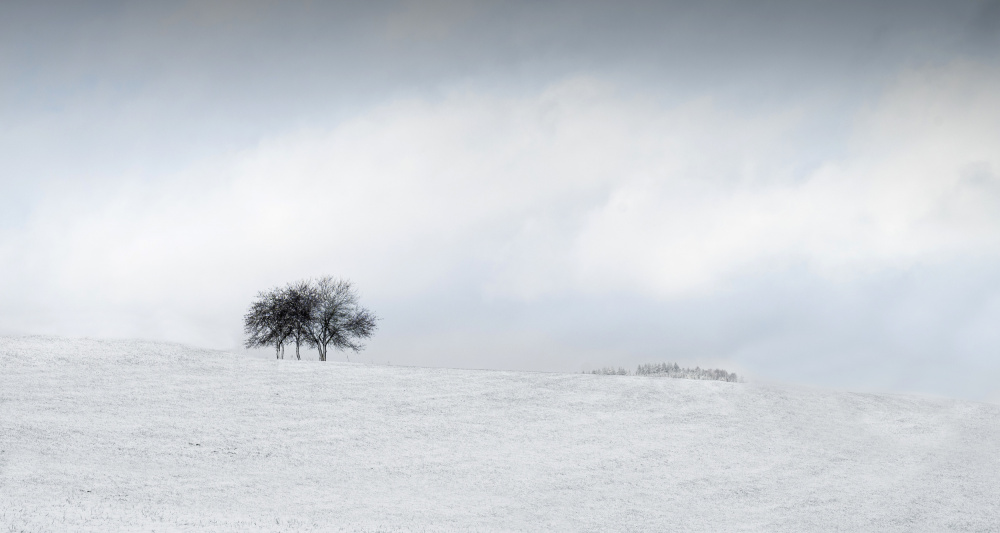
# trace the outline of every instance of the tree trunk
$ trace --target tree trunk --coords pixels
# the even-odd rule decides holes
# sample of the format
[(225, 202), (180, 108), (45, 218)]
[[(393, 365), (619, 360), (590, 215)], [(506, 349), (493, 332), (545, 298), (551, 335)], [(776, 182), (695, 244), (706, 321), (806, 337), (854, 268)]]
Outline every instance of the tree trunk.
[(297, 360), (301, 360), (300, 351), (301, 340), (297, 339), (296, 340), (296, 358)]
[(325, 344), (319, 343), (317, 345), (320, 357), (320, 361), (326, 361), (327, 359), (327, 347)]

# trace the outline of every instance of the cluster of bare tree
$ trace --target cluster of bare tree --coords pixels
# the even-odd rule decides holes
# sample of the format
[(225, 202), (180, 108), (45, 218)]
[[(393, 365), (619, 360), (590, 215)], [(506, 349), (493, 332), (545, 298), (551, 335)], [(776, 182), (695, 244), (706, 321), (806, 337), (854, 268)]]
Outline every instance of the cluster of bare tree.
[(731, 373), (721, 369), (702, 369), (696, 366), (694, 369), (680, 367), (675, 363), (653, 364), (639, 365), (636, 372), (636, 375), (669, 377), (676, 378), (706, 380), (716, 380), (730, 382), (742, 382), (736, 373)]
[(360, 339), (371, 337), (377, 326), (377, 317), (369, 310), (359, 305), (359, 298), (350, 281), (324, 277), (317, 280), (304, 280), (266, 291), (260, 292), (245, 316), (246, 347), (251, 348), (269, 346), (275, 346), (276, 358), (284, 358), (284, 347), (288, 344), (294, 344), (297, 359), (301, 359), (300, 348), (304, 345), (317, 349), (321, 361), (326, 361), (329, 346), (339, 350), (348, 349), (358, 352), (363, 349)]
[(731, 382), (743, 382), (736, 374), (719, 369), (684, 368), (674, 363), (661, 363), (659, 364), (651, 364), (639, 365), (634, 374), (622, 367), (606, 367), (591, 371), (592, 374), (607, 375), (628, 375), (662, 377), (704, 380), (715, 380)]

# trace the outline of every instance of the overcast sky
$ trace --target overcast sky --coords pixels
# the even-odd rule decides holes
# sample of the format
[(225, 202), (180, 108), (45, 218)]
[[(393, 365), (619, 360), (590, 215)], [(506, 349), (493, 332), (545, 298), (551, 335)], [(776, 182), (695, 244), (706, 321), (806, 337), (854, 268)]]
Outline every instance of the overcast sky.
[(719, 366), (765, 381), (1000, 400), (1000, 1), (937, 2), (322, 2), (0, 2), (0, 333), (160, 339), (220, 349), (242, 349), (242, 315), (258, 290), (325, 273), (351, 279), (381, 320), (378, 334), (355, 360), (410, 365), (561, 371), (664, 361)]

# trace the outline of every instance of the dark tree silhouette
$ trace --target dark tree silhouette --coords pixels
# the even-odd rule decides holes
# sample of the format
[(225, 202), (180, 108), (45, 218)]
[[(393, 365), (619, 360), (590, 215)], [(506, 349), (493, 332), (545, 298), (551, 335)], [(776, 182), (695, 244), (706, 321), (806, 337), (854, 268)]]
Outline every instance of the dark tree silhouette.
[(328, 349), (331, 345), (337, 350), (350, 349), (357, 352), (365, 347), (359, 340), (371, 337), (377, 326), (377, 317), (369, 310), (359, 305), (359, 298), (350, 281), (324, 277), (317, 280), (305, 280), (289, 284), (285, 287), (259, 293), (245, 317), (246, 346), (250, 348), (275, 345), (276, 358), (283, 358), (285, 343), (293, 343), (296, 348), (296, 358), (301, 359), (300, 348), (304, 343), (318, 350), (321, 362), (327, 360)]
[(324, 277), (310, 284), (310, 317), (306, 334), (310, 344), (318, 350), (321, 361), (326, 361), (329, 345), (339, 350), (349, 349), (359, 353), (365, 346), (358, 341), (371, 337), (377, 327), (377, 317), (369, 310), (359, 305), (359, 296), (350, 281)]
[(274, 346), (276, 351), (276, 358), (283, 358), (283, 348), (291, 334), (288, 316), (289, 310), (284, 291), (280, 289), (259, 292), (257, 297), (244, 317), (244, 328), (246, 336), (245, 346), (249, 348)]
[(284, 316), (289, 333), (289, 339), (295, 346), (295, 353), (297, 361), (301, 359), (300, 350), (301, 346), (308, 343), (309, 324), (311, 317), (313, 303), (312, 290), (308, 281), (301, 281), (287, 285), (283, 292), (285, 312)]

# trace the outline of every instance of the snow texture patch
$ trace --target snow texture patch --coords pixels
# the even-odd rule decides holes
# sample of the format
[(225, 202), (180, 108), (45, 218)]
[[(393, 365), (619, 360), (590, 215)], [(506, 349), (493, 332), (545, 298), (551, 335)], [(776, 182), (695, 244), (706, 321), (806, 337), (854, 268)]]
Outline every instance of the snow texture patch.
[(235, 354), (140, 341), (111, 341), (0, 337), (0, 531), (521, 531), (1000, 531), (1000, 406), (952, 400), (795, 389), (735, 383), (582, 375), (409, 368), (311, 361), (266, 361)]

